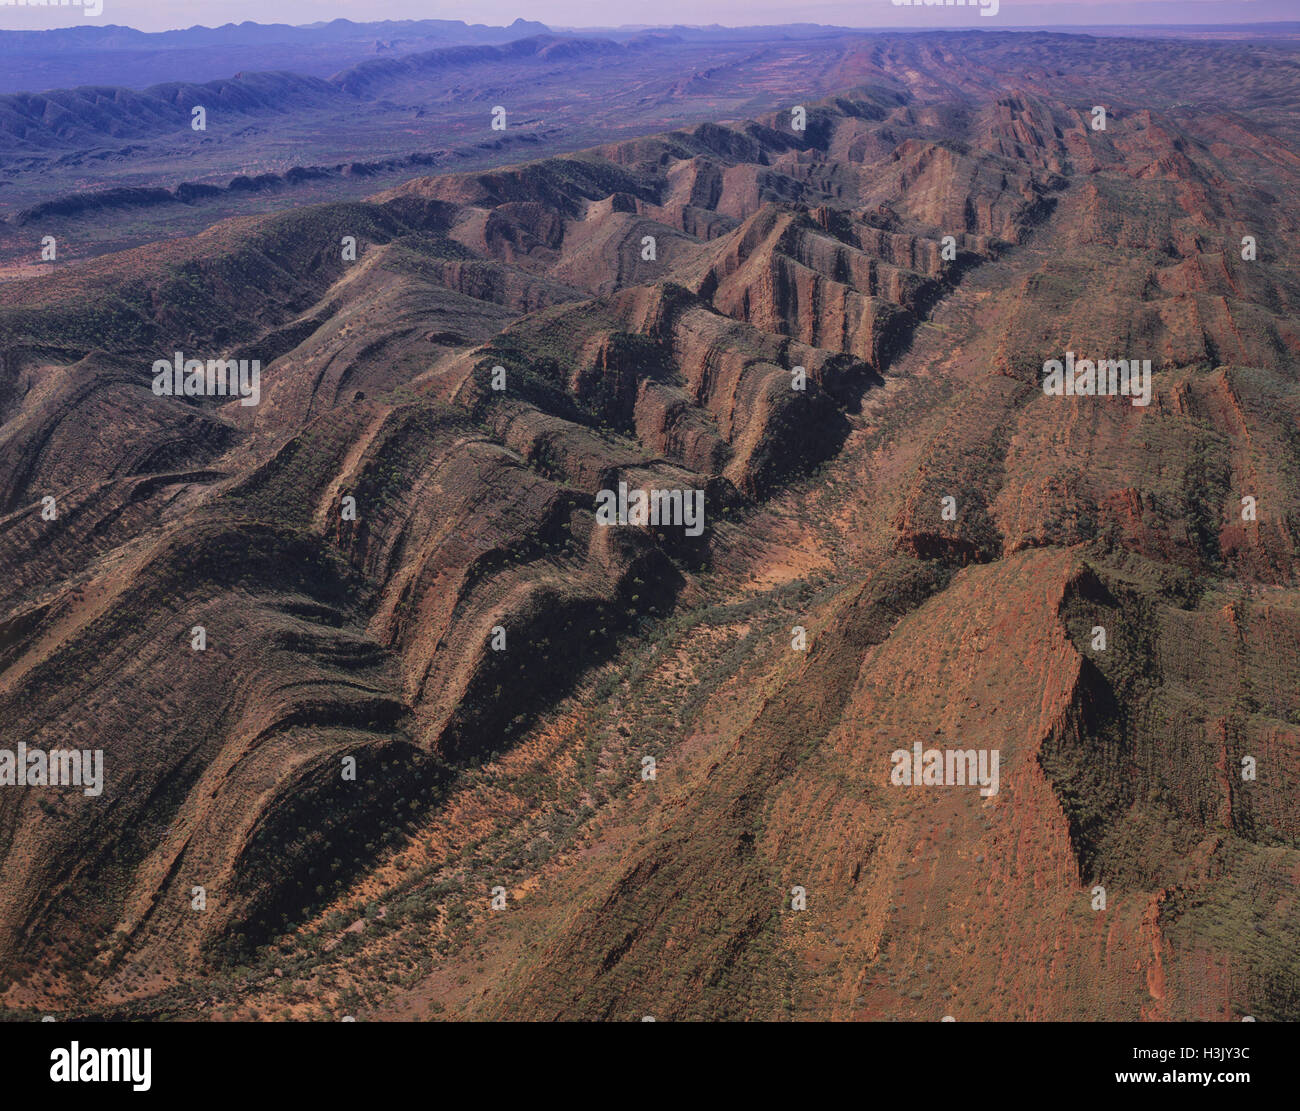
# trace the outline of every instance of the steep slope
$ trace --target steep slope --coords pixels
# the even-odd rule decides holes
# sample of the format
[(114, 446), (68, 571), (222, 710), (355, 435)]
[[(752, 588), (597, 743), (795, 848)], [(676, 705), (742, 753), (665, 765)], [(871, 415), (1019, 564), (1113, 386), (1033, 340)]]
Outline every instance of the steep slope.
[[(4, 592), (0, 593), (0, 731), (16, 743), (105, 749), (104, 796), (50, 790), (0, 793), (0, 959), (9, 1007), (120, 1015), (251, 1013), (522, 1017), (1295, 1017), (1297, 652), (1296, 270), (1272, 241), (1250, 262), (1236, 248), (1244, 229), (1294, 228), (1297, 161), (1233, 158), (1264, 124), (1208, 143), (1157, 112), (1092, 132), (1078, 106), (957, 67), (963, 102), (922, 107), (886, 88), (848, 95), (748, 123), (700, 127), (493, 171), (419, 179), (368, 201), (219, 224), (205, 234), (0, 288)], [(151, 366), (175, 353), (261, 360), (260, 402), (154, 396)], [(1040, 367), (1066, 351), (1152, 360), (1151, 400), (1044, 395)], [(892, 784), (889, 754), (917, 743), (1000, 753), (998, 792)], [(601, 524), (596, 499), (619, 486), (701, 492), (706, 526)]]

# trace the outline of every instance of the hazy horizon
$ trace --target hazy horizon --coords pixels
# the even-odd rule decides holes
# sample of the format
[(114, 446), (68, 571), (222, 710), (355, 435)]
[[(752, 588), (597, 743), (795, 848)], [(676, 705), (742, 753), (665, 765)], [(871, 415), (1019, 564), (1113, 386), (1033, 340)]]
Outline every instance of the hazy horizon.
[(388, 0), (379, 4), (337, 0), (323, 4), (309, 0), (280, 0), (269, 17), (266, 4), (248, 0), (220, 0), (200, 6), (176, 1), (103, 0), (103, 13), (92, 17), (78, 7), (54, 7), (10, 1), (0, 8), (0, 30), (39, 30), (73, 26), (121, 26), (152, 32), (240, 23), (311, 25), (341, 18), (360, 23), (427, 19), (460, 20), (472, 25), (507, 26), (517, 19), (541, 22), (557, 30), (616, 30), (680, 25), (740, 27), (815, 24), (865, 30), (1055, 27), (1059, 28), (1236, 25), (1295, 21), (1296, 11), (1290, 0), (1105, 0), (1081, 4), (1075, 0), (1000, 1), (995, 16), (984, 16), (974, 0), (967, 6), (897, 6), (890, 0), (870, 0), (866, 3), (818, 2), (803, 4), (748, 2), (738, 0), (671, 0), (623, 5), (619, 22), (591, 23), (592, 7), (577, 0), (522, 4), (508, 0), (488, 0), (474, 4), (429, 4), (414, 0)]

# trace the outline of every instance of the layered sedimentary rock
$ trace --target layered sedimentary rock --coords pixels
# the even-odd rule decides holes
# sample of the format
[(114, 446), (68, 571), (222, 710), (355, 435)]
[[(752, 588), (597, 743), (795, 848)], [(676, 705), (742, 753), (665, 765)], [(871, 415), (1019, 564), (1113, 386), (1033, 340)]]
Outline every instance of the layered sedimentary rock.
[[(1093, 132), (1078, 106), (1013, 87), (960, 97), (867, 90), (757, 121), (701, 127), (482, 173), (420, 179), (368, 201), (219, 224), (203, 235), (0, 288), (0, 562), (0, 730), (36, 748), (104, 749), (105, 792), (0, 791), (0, 954), (8, 1006), (94, 1014), (269, 1011), (522, 1017), (1295, 1017), (1297, 725), (1296, 272), (1275, 245), (1244, 262), (1241, 236), (1294, 224), (1295, 162), (1273, 163), (1263, 184), (1207, 141), (1150, 112)], [(920, 743), (1000, 752), (999, 791), (901, 790), (890, 780), (890, 753)], [(1045, 395), (1037, 368), (1064, 353), (1152, 360), (1153, 400)], [(261, 401), (156, 396), (151, 365), (183, 356), (259, 360)], [(703, 492), (707, 528), (604, 526), (595, 499), (618, 486)], [(501, 885), (512, 911), (492, 917), (488, 892)], [(1237, 907), (1226, 934), (1213, 908)]]

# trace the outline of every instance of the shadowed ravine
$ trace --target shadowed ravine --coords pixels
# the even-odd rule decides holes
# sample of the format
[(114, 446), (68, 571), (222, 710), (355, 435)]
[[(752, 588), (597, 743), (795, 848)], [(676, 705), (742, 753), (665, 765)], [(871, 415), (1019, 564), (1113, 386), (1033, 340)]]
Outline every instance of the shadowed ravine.
[[(475, 173), (421, 178), (368, 199), (237, 220), (0, 288), (0, 732), (7, 745), (105, 750), (104, 795), (50, 789), (0, 793), (0, 959), (6, 1008), (72, 1016), (533, 1018), (1294, 1019), (1300, 1012), (1294, 955), (1300, 942), (1300, 657), (1297, 271), (1283, 246), (1297, 233), (1300, 160), (1294, 121), (1117, 110), (1101, 132), (1078, 103), (979, 76), (936, 87), (950, 63), (935, 59), (910, 92), (864, 86), (807, 106), (806, 131), (785, 111)], [(154, 395), (151, 365), (174, 354), (261, 360), (260, 404)], [(891, 786), (891, 753), (917, 743), (1000, 752), (998, 792)], [(1041, 364), (1065, 352), (1152, 360), (1153, 398), (1046, 396)], [(598, 492), (627, 486), (704, 491), (707, 528), (603, 527), (593, 512)], [(1244, 234), (1260, 236), (1259, 259), (1241, 259)]]

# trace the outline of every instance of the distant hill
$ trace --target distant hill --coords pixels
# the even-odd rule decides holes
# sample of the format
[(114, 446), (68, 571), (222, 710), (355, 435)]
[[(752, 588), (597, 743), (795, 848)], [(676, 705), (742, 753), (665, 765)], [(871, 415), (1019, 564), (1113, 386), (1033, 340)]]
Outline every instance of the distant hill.
[(83, 145), (110, 139), (135, 138), (188, 128), (194, 105), (245, 115), (276, 115), (294, 113), (376, 95), (392, 87), (454, 67), (490, 63), (526, 63), (533, 60), (567, 62), (581, 57), (622, 53), (625, 48), (609, 41), (572, 39), (543, 35), (498, 46), (458, 46), (393, 58), (375, 59), (350, 68), (326, 80), (291, 72), (244, 72), (203, 83), (170, 81), (139, 90), (114, 86), (86, 85), (36, 94), (17, 93), (0, 96), (0, 152)]
[(0, 31), (0, 93), (33, 91), (90, 84), (109, 84), (139, 89), (166, 80), (208, 80), (242, 70), (290, 69), (304, 75), (325, 77), (370, 56), (428, 50), (442, 46), (502, 43), (550, 32), (543, 23), (519, 19), (508, 27), (495, 27), (452, 20), (417, 20), (358, 22), (341, 19), (303, 26), (246, 23), (149, 33), (118, 25), (71, 27), (37, 31)]
[(544, 23), (517, 19), (507, 28), (475, 24), (471, 25), (459, 20), (389, 20), (359, 23), (343, 19), (297, 26), (284, 24), (230, 23), (212, 28), (198, 25), (185, 29), (160, 32), (145, 32), (118, 25), (69, 27), (35, 31), (16, 30), (0, 32), (0, 55), (53, 50), (181, 49), (197, 46), (260, 44), (284, 42), (348, 42), (379, 38), (439, 38), (463, 42), (493, 42), (550, 32)]

